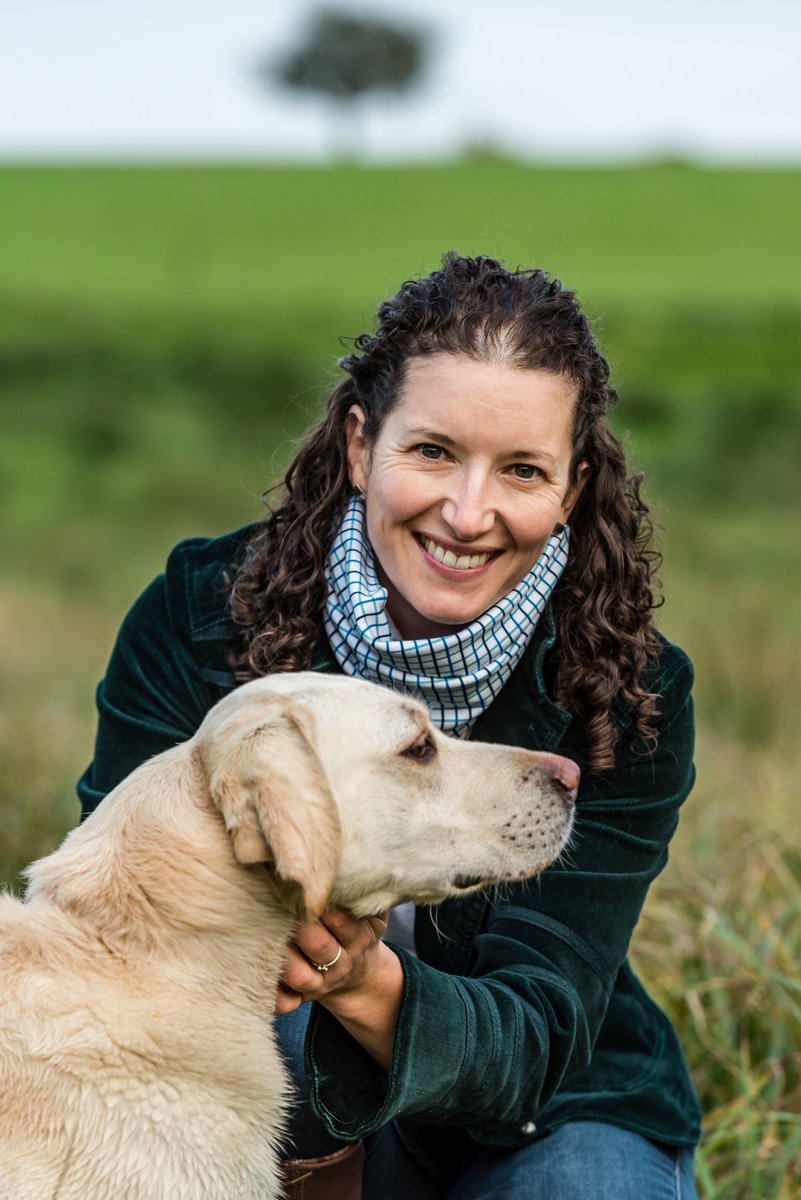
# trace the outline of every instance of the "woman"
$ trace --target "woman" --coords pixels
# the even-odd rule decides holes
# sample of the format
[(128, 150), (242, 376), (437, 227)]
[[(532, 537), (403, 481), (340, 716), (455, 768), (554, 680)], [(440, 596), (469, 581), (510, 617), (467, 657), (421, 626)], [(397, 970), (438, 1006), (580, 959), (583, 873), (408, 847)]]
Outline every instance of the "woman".
[(426, 700), (436, 723), (454, 735), (560, 752), (582, 766), (576, 836), (564, 859), (537, 879), (495, 897), (473, 896), (443, 905), (435, 915), (392, 913), (389, 942), (384, 915), (359, 922), (338, 911), (300, 929), (288, 956), (277, 1006), (281, 1044), (312, 1101), (299, 1112), (292, 1151), (329, 1196), (349, 1160), (347, 1147), (365, 1140), (365, 1197), (534, 1198), (693, 1196), (692, 1151), (699, 1133), (699, 1111), (675, 1034), (628, 967), (626, 951), (649, 885), (665, 864), (679, 808), (692, 786), (692, 668), (684, 655), (653, 630), (652, 553), (647, 511), (604, 416), (617, 395), (574, 295), (540, 271), (508, 271), (492, 259), (448, 256), (439, 272), (405, 286), (379, 309), (376, 334), (360, 336), (322, 422), (308, 435), (286, 477), (286, 498), (262, 525), (221, 539), (184, 542), (127, 617), (98, 695), (100, 718), (95, 759), (78, 786), (86, 811), (141, 760), (194, 733), (208, 708), (236, 683), (275, 670), (340, 670), (412, 692)]

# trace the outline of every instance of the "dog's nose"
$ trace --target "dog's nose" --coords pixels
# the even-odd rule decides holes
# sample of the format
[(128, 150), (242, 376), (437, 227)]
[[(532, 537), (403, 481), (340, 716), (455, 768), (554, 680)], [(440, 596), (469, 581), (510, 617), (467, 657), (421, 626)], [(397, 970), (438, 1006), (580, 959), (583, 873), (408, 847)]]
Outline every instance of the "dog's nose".
[(576, 763), (569, 759), (560, 756), (548, 754), (544, 756), (542, 766), (547, 775), (562, 786), (565, 790), (564, 800), (571, 805), (575, 804), (580, 780), (580, 770)]

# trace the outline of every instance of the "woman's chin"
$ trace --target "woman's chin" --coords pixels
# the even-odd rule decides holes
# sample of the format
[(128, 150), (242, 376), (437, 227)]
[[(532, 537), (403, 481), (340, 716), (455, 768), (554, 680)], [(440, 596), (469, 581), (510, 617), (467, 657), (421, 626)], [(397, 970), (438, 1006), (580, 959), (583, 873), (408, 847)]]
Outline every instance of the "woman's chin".
[(403, 594), (385, 576), (381, 581), (388, 591), (387, 612), (403, 638), (407, 640), (447, 636), (455, 633), (474, 622), (499, 599), (496, 589), (485, 587), (473, 587), (471, 596), (466, 589), (460, 595), (453, 586), (437, 587), (438, 581), (424, 580), (419, 586), (408, 587)]

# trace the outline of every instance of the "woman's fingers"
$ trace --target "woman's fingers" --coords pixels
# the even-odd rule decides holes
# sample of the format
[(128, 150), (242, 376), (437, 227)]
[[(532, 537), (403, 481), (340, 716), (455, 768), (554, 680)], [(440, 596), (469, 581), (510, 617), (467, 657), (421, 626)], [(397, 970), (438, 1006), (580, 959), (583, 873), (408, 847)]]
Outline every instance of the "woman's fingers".
[[(285, 987), (307, 999), (322, 991), (330, 985), (335, 974), (339, 974), (347, 969), (347, 963), (343, 962), (344, 952), (339, 957), (339, 961), (325, 971), (318, 970), (316, 964), (330, 962), (338, 953), (334, 950), (329, 959), (313, 958), (313, 954), (318, 952), (307, 944), (301, 945), (290, 943), (280, 982)], [(326, 979), (331, 974), (332, 980)]]
[(362, 981), (369, 967), (370, 957), (386, 928), (386, 917), (381, 915), (355, 919), (346, 910), (327, 910), (319, 921), (305, 922), (299, 927), (289, 948), (281, 982), (284, 995), (279, 995), (279, 1005), (292, 1007), (279, 1007), (277, 1011), (291, 1011), (298, 1006), (293, 996), (301, 996), (301, 1002)]
[(309, 961), (315, 968), (318, 964), (331, 966), (337, 957), (341, 958), (341, 951), (344, 947), (346, 941), (340, 941), (334, 930), (328, 928), (323, 922), (323, 920), (305, 923), (299, 927), (293, 940), (298, 949)]
[(305, 1001), (302, 995), (287, 987), (283, 983), (279, 983), (276, 995), (275, 1013), (278, 1015), (284, 1015), (294, 1011), (302, 1005)]
[(325, 912), (321, 919), (341, 944), (353, 948), (361, 944), (371, 945), (385, 934), (387, 926), (387, 914), (383, 913), (361, 918), (354, 918), (344, 909), (333, 909)]

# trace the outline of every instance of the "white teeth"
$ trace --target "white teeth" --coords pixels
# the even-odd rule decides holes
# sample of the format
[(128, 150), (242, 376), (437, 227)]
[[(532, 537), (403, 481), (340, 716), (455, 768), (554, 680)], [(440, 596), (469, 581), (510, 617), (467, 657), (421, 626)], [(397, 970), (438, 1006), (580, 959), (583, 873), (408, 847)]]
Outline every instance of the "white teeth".
[(491, 553), (485, 553), (458, 556), (430, 539), (423, 537), (421, 539), (425, 548), (430, 555), (447, 567), (463, 570), (472, 569), (483, 566), (491, 557)]

